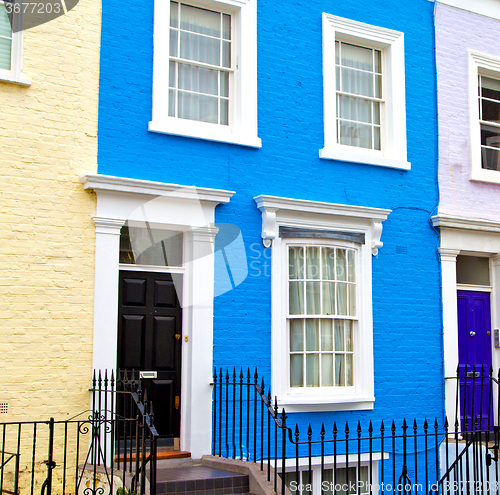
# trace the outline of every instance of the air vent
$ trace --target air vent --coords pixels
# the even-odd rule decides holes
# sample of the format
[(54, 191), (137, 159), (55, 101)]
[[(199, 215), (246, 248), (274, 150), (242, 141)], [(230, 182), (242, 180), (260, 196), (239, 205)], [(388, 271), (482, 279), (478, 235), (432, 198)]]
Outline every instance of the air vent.
[(0, 414), (7, 414), (8, 412), (9, 407), (8, 402), (0, 402)]
[(408, 250), (407, 246), (396, 246), (396, 253), (399, 254), (408, 254)]

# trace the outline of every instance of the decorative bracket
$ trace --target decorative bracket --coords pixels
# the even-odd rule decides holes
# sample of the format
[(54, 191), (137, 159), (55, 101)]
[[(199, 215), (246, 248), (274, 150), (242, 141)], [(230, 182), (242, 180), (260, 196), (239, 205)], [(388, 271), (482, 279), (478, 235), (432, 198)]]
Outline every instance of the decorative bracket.
[(372, 241), (371, 245), (372, 255), (375, 256), (378, 254), (378, 249), (383, 247), (383, 242), (381, 242), (382, 228), (382, 223), (380, 222), (372, 222)]
[(272, 241), (277, 237), (276, 211), (280, 208), (273, 208), (260, 206), (259, 209), (262, 213), (262, 231), (261, 235), (263, 240), (263, 244), (267, 249), (272, 245)]

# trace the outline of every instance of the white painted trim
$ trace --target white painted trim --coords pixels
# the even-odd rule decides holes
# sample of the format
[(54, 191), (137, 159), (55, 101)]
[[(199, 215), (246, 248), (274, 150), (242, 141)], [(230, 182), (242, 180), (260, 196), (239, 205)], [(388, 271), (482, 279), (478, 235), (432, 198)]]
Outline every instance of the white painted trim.
[(176, 267), (153, 265), (141, 265), (121, 263), (119, 265), (119, 269), (122, 270), (134, 271), (145, 272), (170, 273), (181, 274), (185, 273), (185, 267)]
[[(323, 148), (319, 150), (319, 157), (323, 159), (328, 159), (363, 164), (374, 165), (391, 168), (407, 170), (411, 170), (411, 163), (406, 161), (392, 159), (368, 153), (364, 154), (356, 153), (359, 149), (351, 146), (347, 147), (342, 145), (339, 145), (332, 149)], [(342, 148), (349, 148), (343, 151)]]
[[(412, 165), (407, 161), (405, 91), (404, 33), (403, 33), (323, 13), (323, 66), (324, 88), (324, 147), (320, 152), (320, 158), (331, 159), (409, 170)], [(382, 151), (362, 149), (338, 144), (336, 136), (336, 97), (335, 40), (340, 40), (382, 50), (382, 95), (384, 99), (381, 110), (381, 121), (382, 125), (381, 144)]]
[[(183, 335), (188, 338), (187, 342), (183, 340), (182, 353), (181, 398), (181, 449), (190, 451), (194, 459), (211, 452), (211, 422), (212, 390), (210, 385), (212, 374), (214, 270), (214, 241), (217, 230), (214, 226), (216, 204), (228, 202), (234, 192), (187, 186), (89, 174), (81, 177), (85, 188), (94, 190), (97, 194), (96, 239), (96, 249), (93, 364), (95, 368), (112, 370), (116, 368), (117, 352), (117, 312), (119, 269), (119, 236), (121, 227), (127, 220), (148, 222), (153, 225), (173, 227), (184, 232), (183, 249)], [(127, 265), (124, 269), (129, 271), (132, 265)]]
[(477, 219), (441, 214), (431, 216), (431, 220), (434, 227), (481, 231), (486, 232), (493, 232), (500, 233), (500, 222), (496, 221)]
[(475, 1), (467, 0), (438, 0), (437, 3), (446, 5), (461, 9), (462, 10), (500, 20), (500, 5), (497, 0), (473, 0)]
[(154, 27), (153, 88), (153, 106), (152, 119), (148, 126), (150, 131), (260, 148), (262, 142), (258, 137), (257, 106), (257, 0), (188, 0), (187, 3), (229, 13), (232, 17), (232, 62), (234, 71), (230, 76), (229, 126), (217, 125), (168, 117), (169, 51), (170, 2), (165, 0), (155, 0)]
[[(333, 467), (335, 463), (340, 468), (345, 467), (348, 462), (351, 468), (358, 464), (358, 453), (347, 455), (344, 454), (335, 456), (329, 455), (324, 455), (323, 462), (326, 469)], [(359, 458), (362, 466), (369, 465), (370, 460), (377, 462), (383, 458), (384, 460), (389, 459), (389, 452), (376, 452), (368, 453), (362, 452)], [(286, 472), (294, 471), (296, 466), (296, 459), (293, 457), (285, 459), (285, 468)], [(299, 457), (299, 468), (308, 467), (309, 463), (309, 457)], [(321, 457), (311, 457), (311, 466), (321, 466)], [(282, 465), (282, 460), (278, 458), (276, 463), (279, 469)], [(270, 464), (274, 467), (274, 460), (271, 460)], [(374, 467), (373, 474), (377, 471)], [(375, 479), (373, 485), (376, 486)]]
[[(380, 238), (382, 231), (382, 223), (392, 210), (320, 202), (261, 195), (254, 198), (258, 208), (262, 212), (263, 224), (262, 238), (266, 244), (272, 246), (271, 270), (272, 320), (271, 350), (272, 362), (272, 388), (278, 399), (278, 404), (287, 408), (289, 412), (364, 409), (373, 409), (374, 393), (373, 364), (372, 276), (372, 256), (382, 245)], [(289, 388), (288, 381), (288, 373), (286, 293), (287, 288), (285, 263), (287, 245), (295, 240), (279, 238), (278, 234), (280, 225), (322, 229), (320, 228), (365, 233), (365, 245), (333, 239), (315, 239), (310, 241), (317, 245), (329, 245), (348, 246), (356, 250), (357, 290), (358, 307), (363, 308), (357, 318), (357, 332), (364, 337), (359, 339), (355, 368), (355, 386), (343, 389), (331, 387), (316, 390), (305, 389), (298, 392)], [(302, 244), (307, 243), (306, 239), (299, 239)]]
[(467, 284), (458, 284), (457, 282), (457, 290), (467, 291), (480, 292), (492, 292), (492, 286), (469, 285)]
[[(3, 82), (15, 84), (23, 86), (31, 86), (31, 81), (24, 77), (22, 68), (23, 64), (23, 30), (24, 20), (22, 14), (14, 14), (13, 20), (14, 24), (14, 29), (18, 32), (12, 33), (11, 54), (11, 70), (0, 69), (0, 81)], [(15, 4), (21, 5), (21, 11), (23, 7), (23, 3), (18, 0), (15, 0)]]
[(481, 145), (478, 100), (478, 75), (480, 74), (500, 79), (500, 58), (468, 50), (468, 72), (469, 106), (470, 141), (471, 163), (471, 168), (469, 176), (470, 180), (494, 183), (500, 184), (500, 171), (483, 169), (481, 165)]

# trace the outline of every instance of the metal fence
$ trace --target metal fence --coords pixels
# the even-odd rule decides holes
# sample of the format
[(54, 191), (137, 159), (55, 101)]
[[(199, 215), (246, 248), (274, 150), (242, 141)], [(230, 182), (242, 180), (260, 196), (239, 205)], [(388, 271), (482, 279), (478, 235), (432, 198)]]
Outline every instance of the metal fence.
[(311, 424), (302, 426), (290, 424), (285, 408), (279, 410), (276, 397), (273, 402), (270, 388), (265, 389), (264, 382), (256, 372), (229, 370), (215, 370), (213, 378), (213, 431), (212, 454), (221, 457), (245, 460), (258, 464), (278, 493), (285, 493), (285, 485), (292, 492), (314, 492), (337, 495), (381, 494), (385, 493), (403, 495), (439, 493), (468, 494), (498, 494), (499, 468), (498, 456), (499, 436), (497, 427), (481, 428), (482, 419), (477, 416), (469, 421), (465, 430), (457, 419), (451, 427), (447, 420), (395, 421), (351, 425), (323, 424), (314, 431)]

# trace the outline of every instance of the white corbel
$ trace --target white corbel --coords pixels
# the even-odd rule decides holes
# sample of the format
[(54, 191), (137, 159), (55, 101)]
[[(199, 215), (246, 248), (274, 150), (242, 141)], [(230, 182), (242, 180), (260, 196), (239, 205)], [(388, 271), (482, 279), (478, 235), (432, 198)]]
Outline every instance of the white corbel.
[(375, 256), (378, 254), (378, 249), (383, 247), (383, 242), (381, 242), (382, 228), (382, 223), (380, 222), (372, 222), (372, 240), (371, 245), (372, 255)]
[(258, 208), (262, 213), (262, 232), (261, 234), (263, 241), (264, 246), (267, 248), (271, 246), (272, 242), (276, 237), (277, 235), (276, 212), (279, 208), (271, 208), (262, 206)]

